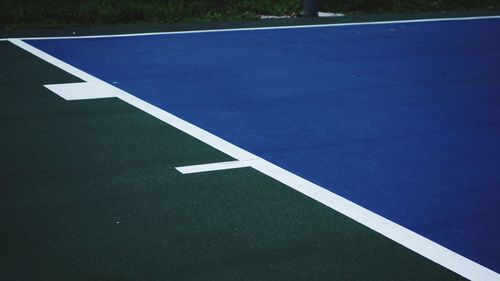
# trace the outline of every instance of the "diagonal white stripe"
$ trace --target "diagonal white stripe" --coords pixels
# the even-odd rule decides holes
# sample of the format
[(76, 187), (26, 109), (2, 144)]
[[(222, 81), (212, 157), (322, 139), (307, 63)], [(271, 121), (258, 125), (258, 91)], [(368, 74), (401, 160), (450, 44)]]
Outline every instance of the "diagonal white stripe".
[(279, 26), (267, 27), (230, 28), (224, 29), (193, 30), (185, 31), (176, 31), (158, 32), (142, 33), (122, 34), (100, 35), (74, 36), (41, 37), (8, 38), (0, 38), (0, 41), (6, 41), (11, 39), (30, 40), (70, 39), (104, 38), (125, 37), (146, 36), (161, 35), (182, 34), (199, 33), (227, 32), (242, 31), (254, 31), (263, 30), (296, 29), (311, 28), (334, 27), (368, 25), (400, 24), (409, 23), (437, 22), (452, 21), (488, 20), (489, 19), (500, 19), (500, 15), (495, 15), (493, 16), (458, 17), (456, 18), (441, 18), (419, 19), (406, 20), (384, 21), (361, 22), (339, 23), (326, 24), (306, 25)]

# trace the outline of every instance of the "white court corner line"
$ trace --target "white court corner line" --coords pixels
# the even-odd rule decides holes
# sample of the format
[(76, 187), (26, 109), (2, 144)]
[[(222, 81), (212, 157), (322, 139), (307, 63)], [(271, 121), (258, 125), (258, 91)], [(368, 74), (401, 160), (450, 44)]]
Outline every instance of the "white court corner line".
[(289, 29), (317, 28), (326, 27), (336, 27), (349, 26), (370, 25), (396, 24), (411, 23), (437, 22), (454, 21), (464, 21), (477, 20), (500, 19), (500, 15), (494, 15), (492, 16), (473, 16), (465, 17), (443, 18), (414, 19), (406, 20), (380, 21), (357, 22), (322, 24), (300, 25), (279, 26), (257, 27), (232, 28), (222, 29), (193, 30), (183, 31), (173, 31), (159, 32), (139, 33), (119, 34), (97, 35), (73, 36), (38, 37), (7, 38), (0, 38), (0, 41), (4, 41), (13, 39), (28, 40), (39, 40), (62, 39), (79, 39), (102, 38), (124, 37), (147, 36), (160, 35), (179, 34), (202, 33), (223, 32), (246, 31), (268, 30)]
[(290, 172), (228, 142), (155, 106), (144, 101), (91, 75), (76, 68), (18, 39), (9, 39), (11, 43), (55, 66), (87, 82), (101, 85), (103, 87), (109, 87), (115, 93), (118, 98), (188, 134), (205, 143), (238, 160), (251, 162), (251, 167), (275, 179), (317, 201), (337, 211), (396, 242), (417, 253), (466, 278), (476, 281), (500, 281), (500, 274), (493, 271), (442, 246), (377, 214), (370, 211), (344, 198)]

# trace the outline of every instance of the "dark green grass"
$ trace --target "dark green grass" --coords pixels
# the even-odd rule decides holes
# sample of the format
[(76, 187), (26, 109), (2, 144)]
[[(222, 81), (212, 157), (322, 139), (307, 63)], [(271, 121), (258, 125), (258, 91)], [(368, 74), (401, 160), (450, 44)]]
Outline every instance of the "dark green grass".
[[(261, 15), (297, 15), (301, 8), (302, 0), (196, 0), (191, 1), (181, 0), (89, 0), (85, 1), (79, 0), (0, 0), (0, 29), (13, 29), (25, 27), (55, 27), (81, 25), (97, 25), (125, 23), (167, 23), (197, 21), (230, 20), (245, 20), (254, 19)], [(393, 13), (461, 10), (500, 10), (500, 0), (398, 0), (320, 0), (321, 9), (325, 11), (341, 12), (349, 14), (366, 13)]]

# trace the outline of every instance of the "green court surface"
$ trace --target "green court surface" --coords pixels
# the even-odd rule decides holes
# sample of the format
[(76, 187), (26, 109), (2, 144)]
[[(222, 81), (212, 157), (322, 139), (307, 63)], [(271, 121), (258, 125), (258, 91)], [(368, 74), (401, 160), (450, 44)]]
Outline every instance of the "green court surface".
[(80, 101), (66, 101), (44, 88), (44, 84), (79, 82), (79, 80), (7, 42), (0, 42), (0, 126), (2, 133), (0, 137), (0, 280), (324, 280), (463, 280), (459, 276), (327, 207), (250, 168), (185, 175), (178, 172), (174, 167), (233, 160), (227, 156), (182, 132), (115, 98)]

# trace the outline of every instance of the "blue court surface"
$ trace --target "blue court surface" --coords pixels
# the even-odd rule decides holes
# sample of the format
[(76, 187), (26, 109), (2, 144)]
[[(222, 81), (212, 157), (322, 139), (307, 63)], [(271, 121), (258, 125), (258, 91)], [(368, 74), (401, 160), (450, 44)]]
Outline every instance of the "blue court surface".
[(31, 45), (81, 70), (183, 119), (231, 143), (357, 204), (496, 272), (500, 269), (500, 18), (485, 19), (368, 24), (182, 33), (113, 37), (40, 40), (25, 40)]

